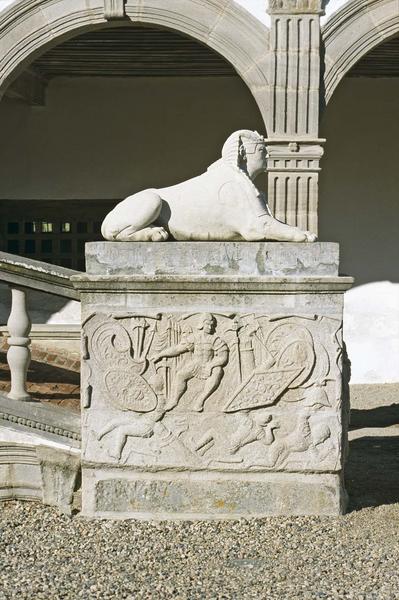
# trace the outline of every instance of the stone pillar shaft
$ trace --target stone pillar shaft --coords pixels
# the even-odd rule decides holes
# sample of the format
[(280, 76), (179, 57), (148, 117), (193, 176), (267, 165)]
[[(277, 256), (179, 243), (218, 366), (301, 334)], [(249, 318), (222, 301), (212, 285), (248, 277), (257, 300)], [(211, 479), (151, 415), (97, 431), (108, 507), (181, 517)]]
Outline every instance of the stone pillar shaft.
[(270, 137), (293, 136), (308, 136), (317, 137), (318, 131), (320, 62), (319, 55), (319, 43), (320, 33), (319, 16), (315, 14), (303, 14), (297, 15), (272, 13), (271, 41), (273, 54), (273, 66), (271, 71), (272, 101), (272, 113)]
[(27, 391), (26, 386), (26, 377), (31, 358), (31, 354), (29, 349), (31, 324), (30, 318), (27, 311), (26, 296), (26, 290), (19, 288), (11, 287), (12, 299), (12, 305), (10, 315), (7, 323), (9, 332), (7, 360), (9, 365), (11, 377), (11, 389), (7, 397), (16, 400), (30, 400), (30, 396)]
[(270, 0), (269, 11), (271, 18), (270, 56), (269, 70), (271, 118), (269, 124), (268, 138), (269, 161), (268, 194), (270, 207), (276, 217), (290, 224), (317, 232), (318, 176), (320, 159), (323, 153), (322, 145), (323, 141), (318, 138), (319, 126), (320, 37), (320, 20), (321, 8), (319, 0)]

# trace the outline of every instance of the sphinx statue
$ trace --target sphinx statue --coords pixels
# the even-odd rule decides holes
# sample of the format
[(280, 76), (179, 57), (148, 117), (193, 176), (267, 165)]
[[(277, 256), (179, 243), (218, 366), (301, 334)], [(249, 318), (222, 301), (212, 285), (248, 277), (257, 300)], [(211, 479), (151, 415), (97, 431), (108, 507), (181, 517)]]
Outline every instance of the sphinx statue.
[(247, 130), (239, 130), (230, 135), (223, 146), (221, 158), (210, 166), (205, 173), (176, 185), (160, 189), (147, 189), (130, 196), (118, 204), (104, 219), (101, 230), (104, 238), (111, 241), (165, 241), (170, 238), (180, 241), (271, 241), (312, 242), (317, 239), (314, 234), (286, 224), (274, 218), (270, 211), (264, 194), (257, 189), (253, 182), (259, 174), (266, 171), (267, 163), (266, 141), (258, 132)]

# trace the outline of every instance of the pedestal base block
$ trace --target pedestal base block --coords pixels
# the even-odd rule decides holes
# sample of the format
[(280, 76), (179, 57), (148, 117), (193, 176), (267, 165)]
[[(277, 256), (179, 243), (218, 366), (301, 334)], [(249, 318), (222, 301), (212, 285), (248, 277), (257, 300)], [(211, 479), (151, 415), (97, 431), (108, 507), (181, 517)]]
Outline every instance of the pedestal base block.
[(346, 448), (348, 406), (342, 325), (343, 293), (353, 280), (338, 276), (338, 247), (333, 244), (221, 243), (121, 243), (119, 256), (117, 243), (89, 245), (89, 272), (73, 279), (81, 294), (83, 319), (82, 412), (83, 512), (89, 516), (153, 518), (230, 518), (284, 514), (339, 514), (345, 508), (345, 493), (341, 484)]
[(194, 473), (189, 475), (185, 473), (173, 473), (151, 474), (124, 472), (119, 470), (85, 469), (83, 484), (85, 490), (83, 508), (83, 515), (88, 517), (111, 518), (122, 519), (126, 518), (170, 520), (187, 519), (228, 519), (262, 517), (277, 515), (327, 515), (332, 516), (342, 514), (346, 509), (347, 497), (339, 474), (309, 474), (287, 473), (254, 474), (246, 473), (233, 477), (224, 474)]

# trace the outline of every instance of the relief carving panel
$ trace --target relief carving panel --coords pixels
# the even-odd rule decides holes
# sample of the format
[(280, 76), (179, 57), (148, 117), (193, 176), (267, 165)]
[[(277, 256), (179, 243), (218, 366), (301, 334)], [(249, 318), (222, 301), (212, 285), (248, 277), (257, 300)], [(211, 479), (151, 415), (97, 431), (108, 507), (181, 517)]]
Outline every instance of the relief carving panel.
[(219, 470), (267, 470), (332, 471), (341, 469), (342, 325), (340, 320), (323, 316), (194, 313), (190, 314), (110, 314), (96, 313), (85, 322), (83, 334), (84, 353), (83, 384), (83, 451), (85, 461), (113, 465), (127, 465), (149, 469), (173, 468)]

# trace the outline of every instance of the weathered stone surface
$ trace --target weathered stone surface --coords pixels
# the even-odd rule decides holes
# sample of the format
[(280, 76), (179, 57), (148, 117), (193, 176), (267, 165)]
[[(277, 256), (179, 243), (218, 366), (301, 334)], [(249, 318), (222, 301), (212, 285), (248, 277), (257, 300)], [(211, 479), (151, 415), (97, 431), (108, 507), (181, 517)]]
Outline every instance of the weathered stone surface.
[(27, 444), (0, 441), (0, 501), (15, 499), (30, 500), (40, 500), (42, 496), (42, 486), (39, 459), (37, 457), (35, 447)]
[(84, 455), (85, 461), (114, 465), (121, 463), (147, 469), (172, 468), (236, 471), (336, 471), (341, 469), (341, 426), (340, 417), (342, 332), (340, 319), (321, 316), (275, 316), (247, 314), (145, 314), (107, 315), (98, 313), (85, 323), (86, 362), (91, 374), (86, 381), (86, 410), (83, 419), (83, 427), (90, 436)]
[[(72, 452), (65, 448), (65, 449), (41, 445), (24, 443), (19, 440), (14, 442), (0, 441), (0, 501), (13, 499), (32, 500), (40, 500), (49, 505), (56, 506), (64, 513), (71, 514), (74, 492), (80, 468), (80, 455), (78, 451)], [(44, 438), (42, 444), (47, 442)]]
[(67, 443), (72, 447), (80, 448), (80, 420), (79, 415), (67, 409), (49, 404), (49, 405), (34, 401), (23, 401), (13, 400), (0, 393), (0, 424), (18, 430), (36, 432), (49, 440), (63, 443)]
[(221, 476), (215, 477), (198, 474), (194, 474), (189, 478), (180, 473), (168, 473), (145, 476), (139, 473), (131, 477), (122, 472), (101, 470), (91, 471), (86, 470), (84, 483), (85, 491), (83, 510), (87, 513), (103, 517), (109, 516), (123, 518), (130, 517), (188, 519), (213, 518), (235, 518), (252, 516), (281, 515), (287, 514), (296, 515), (316, 514), (325, 515), (333, 515), (342, 512), (346, 505), (346, 495), (342, 486), (340, 476), (332, 474), (318, 475), (311, 474), (303, 475), (288, 473), (283, 476), (276, 474), (256, 476), (247, 473), (233, 479)]
[[(273, 270), (288, 271), (299, 245), (214, 244), (214, 265), (221, 256), (220, 273), (209, 275), (201, 268), (213, 254), (211, 244), (174, 244), (177, 275), (167, 273), (172, 267), (172, 250), (166, 254), (163, 268), (158, 251), (151, 252), (143, 260), (142, 274), (129, 274), (130, 244), (116, 267), (118, 274), (107, 275), (116, 247), (94, 245), (95, 266), (102, 274), (86, 274), (72, 279), (81, 292), (83, 321), (82, 405), (83, 510), (86, 515), (112, 514), (151, 517), (186, 515), (217, 517), (274, 514), (329, 514), (342, 512), (346, 497), (340, 483), (347, 425), (347, 403), (343, 392), (342, 295), (352, 280), (331, 275), (274, 277), (259, 274), (255, 252), (270, 246)], [(317, 271), (328, 256), (331, 270), (337, 269), (337, 246), (311, 244), (306, 262)], [(139, 251), (132, 252), (132, 265), (139, 266)], [(182, 247), (189, 247), (189, 257), (178, 257)], [(135, 244), (145, 255), (149, 244)], [(236, 253), (237, 259), (234, 264), (226, 258)], [(152, 276), (158, 265), (165, 272)], [(155, 481), (163, 473), (165, 482)], [(93, 483), (97, 476), (106, 481)], [(202, 489), (196, 478), (205, 482)]]
[(52, 506), (56, 506), (62, 511), (67, 514), (71, 514), (72, 510), (73, 495), (80, 469), (80, 456), (76, 454), (62, 450), (45, 446), (38, 446), (35, 451), (40, 462), (42, 481), (43, 498), (43, 503)]
[(315, 243), (311, 245), (296, 243), (270, 242), (190, 242), (159, 245), (148, 242), (139, 243), (91, 242), (86, 245), (86, 269), (89, 274), (108, 275), (181, 275), (194, 274), (205, 277), (215, 275), (246, 275), (255, 277), (270, 276), (279, 277), (290, 276), (338, 276), (339, 245), (335, 243)]
[(79, 299), (79, 297), (70, 281), (71, 275), (75, 275), (79, 272), (55, 265), (3, 252), (0, 252), (0, 268), (1, 280), (15, 286), (42, 291), (57, 296), (75, 299)]

